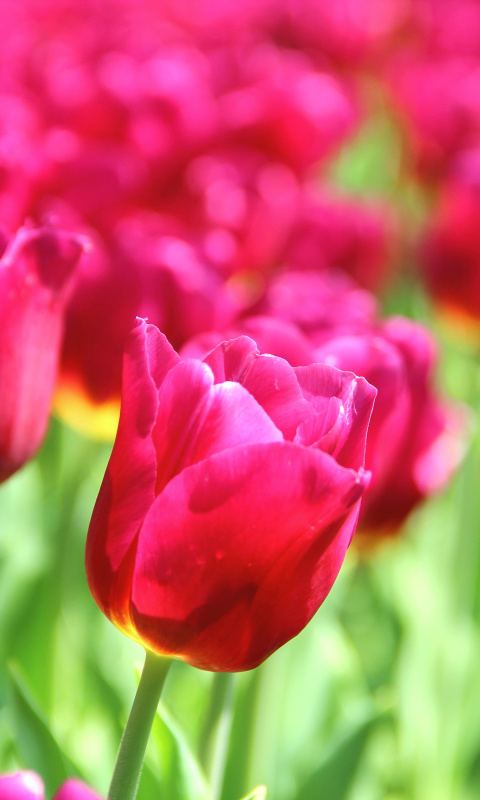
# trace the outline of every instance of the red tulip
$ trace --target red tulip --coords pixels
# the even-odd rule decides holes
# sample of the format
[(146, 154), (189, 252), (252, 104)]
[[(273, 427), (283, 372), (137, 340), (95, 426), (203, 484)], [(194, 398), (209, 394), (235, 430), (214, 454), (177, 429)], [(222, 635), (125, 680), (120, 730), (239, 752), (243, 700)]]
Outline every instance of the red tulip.
[(51, 399), (56, 377), (59, 349), (61, 342), (64, 309), (73, 274), (83, 248), (80, 237), (48, 227), (37, 229), (23, 228), (9, 242), (0, 261), (0, 315), (2, 322), (0, 337), (0, 480), (5, 480), (31, 458), (41, 444), (48, 421)]
[(90, 588), (99, 607), (119, 629), (154, 652), (171, 655), (200, 668), (218, 671), (239, 671), (253, 668), (305, 627), (332, 587), (355, 529), (360, 499), (369, 477), (363, 470), (365, 439), (375, 391), (365, 380), (320, 364), (294, 368), (281, 358), (259, 355), (254, 342), (247, 336), (221, 343), (202, 360), (181, 360), (158, 329), (141, 321), (127, 341), (124, 363), (121, 416), (116, 441), (91, 521), (87, 543), (86, 566)]

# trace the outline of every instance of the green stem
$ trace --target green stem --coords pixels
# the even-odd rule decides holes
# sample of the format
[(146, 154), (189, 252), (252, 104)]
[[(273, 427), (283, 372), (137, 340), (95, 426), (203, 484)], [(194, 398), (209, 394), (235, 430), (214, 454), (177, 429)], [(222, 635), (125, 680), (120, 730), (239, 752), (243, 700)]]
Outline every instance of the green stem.
[(135, 800), (145, 753), (151, 729), (164, 683), (171, 663), (171, 659), (147, 652), (143, 671), (129, 718), (121, 742), (108, 795), (108, 800)]

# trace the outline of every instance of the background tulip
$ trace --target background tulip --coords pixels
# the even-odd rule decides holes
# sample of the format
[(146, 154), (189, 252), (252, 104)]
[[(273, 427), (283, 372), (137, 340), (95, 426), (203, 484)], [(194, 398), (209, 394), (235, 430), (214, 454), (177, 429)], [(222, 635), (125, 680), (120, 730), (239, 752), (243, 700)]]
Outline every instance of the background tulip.
[[(19, 771), (15, 773), (0, 775), (0, 800), (44, 800), (44, 785), (42, 780), (36, 773), (29, 771)], [(76, 779), (68, 779), (59, 789), (55, 794), (53, 800), (100, 800), (99, 796), (90, 788), (84, 783)]]
[(359, 526), (363, 533), (377, 535), (396, 532), (407, 516), (422, 499), (444, 487), (457, 466), (462, 455), (466, 421), (460, 409), (442, 402), (435, 389), (433, 373), (436, 361), (436, 353), (433, 339), (425, 328), (405, 318), (396, 317), (387, 320), (361, 336), (333, 338), (316, 350), (316, 357), (341, 369), (349, 369), (366, 377), (379, 391), (372, 418), (367, 445), (366, 465), (372, 472), (372, 480), (362, 504)]
[(74, 271), (83, 249), (80, 237), (49, 227), (36, 229), (24, 227), (8, 242), (0, 262), (0, 314), (2, 321), (0, 336), (0, 480), (4, 480), (16, 471), (36, 452), (42, 441), (46, 429), (55, 382), (62, 334), (64, 310)]
[(156, 327), (141, 322), (128, 339), (124, 363), (122, 407), (118, 434), (90, 526), (87, 544), (87, 574), (90, 588), (100, 608), (123, 631), (157, 653), (172, 655), (203, 669), (226, 671), (247, 670), (257, 665), (304, 627), (328, 594), (342, 563), (356, 524), (360, 498), (369, 481), (363, 467), (366, 433), (375, 392), (364, 380), (320, 364), (293, 369), (283, 359), (259, 355), (254, 342), (246, 336), (220, 344), (202, 361), (180, 359)]
[(53, 800), (100, 800), (99, 796), (89, 787), (83, 782), (73, 778), (70, 778), (61, 786), (54, 796)]
[(5, 774), (0, 776), (0, 800), (44, 800), (44, 786), (40, 777), (32, 771), (19, 771), (15, 773)]

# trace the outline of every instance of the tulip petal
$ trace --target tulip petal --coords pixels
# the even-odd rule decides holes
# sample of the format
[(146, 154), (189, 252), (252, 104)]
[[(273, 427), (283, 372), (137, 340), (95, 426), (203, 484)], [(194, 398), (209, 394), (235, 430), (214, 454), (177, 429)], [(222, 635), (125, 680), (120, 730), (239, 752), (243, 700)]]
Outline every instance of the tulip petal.
[(161, 388), (158, 399), (159, 405), (156, 422), (152, 435), (156, 453), (157, 467), (156, 495), (160, 492), (169, 480), (182, 469), (215, 453), (231, 447), (254, 443), (281, 441), (283, 437), (268, 415), (248, 392), (240, 384), (230, 381), (214, 385), (213, 373), (207, 364), (194, 360), (180, 363), (170, 371)]
[(0, 261), (0, 316), (1, 322), (0, 345), (0, 482), (6, 479), (31, 458), (42, 442), (48, 422), (52, 396), (57, 376), (57, 368), (63, 328), (64, 309), (71, 286), (75, 269), (83, 248), (81, 238), (47, 226), (38, 229), (23, 227), (10, 241)]
[(123, 378), (122, 407), (117, 437), (92, 517), (90, 528), (96, 534), (88, 536), (86, 557), (90, 588), (98, 604), (107, 613), (110, 606), (110, 595), (114, 590), (114, 575), (133, 542), (143, 518), (154, 498), (156, 467), (155, 454), (150, 434), (154, 424), (158, 404), (157, 393), (165, 374), (180, 360), (165, 338), (156, 328), (141, 321), (127, 339), (124, 361)]
[(73, 778), (66, 780), (54, 796), (52, 800), (100, 800), (99, 795), (83, 782)]
[(205, 362), (212, 366), (216, 380), (239, 381), (258, 402), (281, 431), (287, 440), (292, 440), (300, 424), (312, 411), (302, 394), (293, 369), (284, 359), (269, 355), (260, 355), (254, 342), (243, 335), (237, 339), (221, 343), (205, 358)]
[(14, 773), (6, 774), (0, 776), (0, 800), (44, 800), (44, 787), (42, 779), (35, 773), (27, 770)]
[(340, 371), (325, 364), (316, 363), (306, 367), (300, 367), (293, 369), (296, 375), (304, 396), (311, 403), (318, 415), (319, 421), (318, 427), (313, 421), (307, 419), (301, 428), (295, 441), (308, 446), (315, 444), (323, 450), (332, 454), (340, 465), (355, 469), (361, 468), (365, 461), (365, 441), (373, 405), (377, 390), (362, 378), (358, 378), (352, 373)]
[[(155, 500), (140, 531), (131, 593), (130, 620), (143, 644), (157, 651), (173, 654), (204, 669), (235, 671), (252, 667), (301, 630), (331, 588), (350, 541), (359, 500), (369, 477), (343, 468), (323, 452), (286, 443), (273, 443), (227, 450), (179, 473)], [(283, 571), (299, 595), (283, 624), (282, 620), (293, 591), (282, 582)], [(276, 568), (280, 574), (275, 581), (269, 577)], [(254, 611), (258, 604), (261, 616)]]

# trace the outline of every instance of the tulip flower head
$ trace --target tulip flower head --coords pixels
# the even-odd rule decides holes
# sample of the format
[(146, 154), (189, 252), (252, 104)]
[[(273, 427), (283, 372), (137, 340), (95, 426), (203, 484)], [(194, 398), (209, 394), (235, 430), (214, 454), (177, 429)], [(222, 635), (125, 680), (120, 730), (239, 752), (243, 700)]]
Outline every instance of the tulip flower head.
[(30, 771), (17, 771), (19, 772), (6, 774), (0, 776), (0, 800), (44, 800), (44, 787), (43, 782), (37, 774)]
[(0, 338), (0, 482), (6, 479), (31, 458), (41, 444), (47, 425), (52, 395), (56, 378), (65, 306), (74, 271), (83, 249), (83, 244), (79, 237), (48, 227), (36, 229), (25, 227), (20, 230), (7, 245), (0, 262), (0, 314), (2, 321)]
[[(0, 775), (0, 800), (45, 800), (43, 780), (35, 773), (27, 770), (8, 774)], [(68, 779), (59, 789), (54, 796), (53, 800), (100, 800), (99, 796), (90, 788), (82, 782), (76, 779)]]
[(86, 559), (88, 583), (98, 606), (119, 629), (154, 652), (179, 658), (199, 668), (217, 671), (240, 671), (253, 668), (303, 629), (328, 594), (338, 573), (355, 529), (361, 497), (370, 477), (363, 469), (366, 435), (375, 391), (365, 380), (321, 364), (294, 368), (281, 358), (259, 354), (254, 341), (246, 336), (220, 343), (203, 360), (181, 359), (156, 327), (140, 321), (127, 340), (124, 360), (122, 402), (119, 429), (89, 529)]
[(425, 498), (445, 488), (463, 455), (467, 421), (465, 409), (446, 403), (437, 393), (434, 382), (436, 350), (433, 338), (423, 326), (406, 318), (392, 317), (361, 335), (332, 338), (316, 350), (316, 357), (332, 365), (364, 375), (379, 391), (369, 431), (365, 465), (372, 471), (372, 481), (363, 501), (358, 530), (370, 537), (396, 533), (412, 510)]

